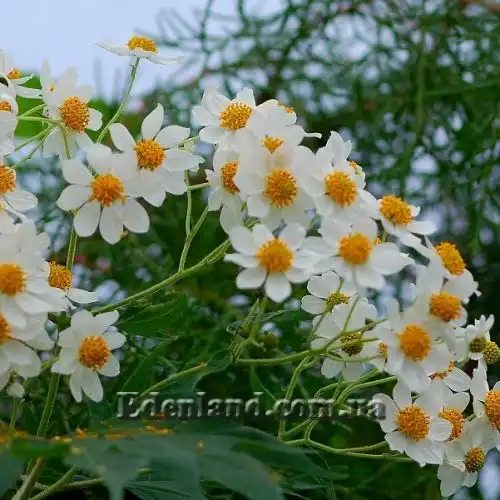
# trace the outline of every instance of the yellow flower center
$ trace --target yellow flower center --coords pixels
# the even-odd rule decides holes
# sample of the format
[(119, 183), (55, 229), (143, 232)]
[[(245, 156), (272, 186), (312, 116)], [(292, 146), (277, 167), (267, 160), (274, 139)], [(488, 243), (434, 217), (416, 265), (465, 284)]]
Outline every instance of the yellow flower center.
[(88, 105), (82, 101), (79, 97), (72, 96), (65, 100), (60, 108), (61, 119), (67, 128), (76, 133), (84, 132), (88, 125), (90, 120), (90, 113)]
[(430, 416), (422, 409), (416, 405), (412, 405), (399, 410), (397, 417), (398, 426), (400, 429), (406, 436), (411, 438), (415, 441), (419, 441), (426, 438), (429, 432), (430, 426)]
[(0, 195), (2, 195), (15, 190), (16, 188), (16, 175), (15, 170), (4, 165), (0, 164)]
[(143, 169), (147, 169), (153, 171), (160, 167), (163, 163), (165, 158), (165, 152), (162, 146), (158, 142), (153, 139), (145, 139), (138, 142), (135, 147), (136, 154), (139, 167)]
[(266, 178), (266, 188), (264, 193), (269, 199), (272, 205), (278, 208), (288, 207), (294, 203), (298, 195), (299, 190), (297, 181), (294, 175), (289, 170), (281, 168), (277, 168), (270, 173)]
[(431, 350), (432, 346), (432, 340), (430, 334), (423, 328), (415, 324), (409, 324), (404, 327), (402, 332), (398, 334), (401, 349), (406, 358), (408, 358), (414, 361), (421, 361), (427, 357)]
[(488, 365), (494, 364), (499, 361), (500, 357), (500, 349), (498, 345), (494, 342), (492, 341), (488, 341), (483, 352), (484, 359)]
[(463, 427), (465, 423), (465, 419), (460, 411), (452, 408), (446, 408), (439, 412), (438, 417), (446, 420), (452, 424), (452, 431), (450, 436), (448, 440), (450, 441), (458, 438), (461, 436)]
[(278, 238), (275, 238), (263, 244), (257, 251), (257, 257), (260, 266), (266, 269), (270, 273), (283, 273), (288, 271), (292, 265), (294, 256), (294, 252), (289, 248), (287, 244)]
[(487, 345), (488, 341), (486, 337), (482, 336), (483, 337), (478, 337), (473, 340), (472, 341), (469, 345), (469, 350), (474, 353), (479, 353), (483, 352)]
[(53, 261), (49, 262), (50, 270), (48, 281), (50, 286), (64, 290), (68, 290), (71, 286), (72, 282), (72, 272), (61, 265)]
[(387, 195), (382, 198), (380, 202), (380, 211), (383, 216), (394, 224), (401, 225), (406, 225), (413, 220), (412, 212), (410, 206), (400, 198), (393, 195)]
[(442, 262), (444, 266), (452, 275), (459, 276), (463, 274), (466, 266), (464, 261), (458, 250), (454, 244), (447, 242), (440, 243), (436, 247), (436, 251), (441, 258)]
[(287, 113), (295, 113), (295, 109), (293, 107), (289, 106), (286, 105), (278, 101), (277, 104), (278, 106), (283, 108), (285, 109)]
[(380, 354), (386, 355), (388, 350), (388, 346), (386, 343), (380, 342), (379, 347), (378, 345), (378, 350)]
[(441, 372), (436, 372), (430, 375), (431, 380), (439, 379), (440, 380), (444, 380), (455, 368), (455, 364), (452, 360), (448, 367), (445, 371)]
[(496, 428), (496, 429), (500, 429), (500, 391), (490, 390), (487, 395), (485, 402), (485, 412), (492, 426)]
[(349, 296), (343, 293), (339, 292), (333, 292), (327, 297), (326, 301), (326, 305), (327, 309), (331, 311), (336, 305), (339, 305), (345, 303), (347, 304), (349, 301)]
[(220, 173), (221, 182), (225, 189), (232, 194), (236, 194), (240, 191), (234, 182), (234, 176), (236, 175), (238, 168), (238, 162), (228, 162), (222, 166)]
[(141, 49), (145, 51), (150, 52), (157, 53), (158, 49), (155, 42), (149, 38), (141, 36), (134, 36), (126, 43), (129, 50)]
[(5, 100), (0, 100), (0, 111), (14, 112), (13, 111), (12, 104)]
[(106, 174), (98, 175), (91, 184), (91, 188), (93, 192), (93, 199), (97, 200), (102, 206), (109, 207), (117, 200), (124, 199), (124, 186), (121, 180), (113, 174), (110, 173)]
[(266, 138), (262, 140), (262, 145), (266, 148), (272, 153), (277, 149), (284, 143), (283, 139), (278, 137), (266, 136)]
[(332, 172), (325, 177), (325, 188), (327, 196), (333, 201), (342, 207), (349, 206), (353, 204), (357, 197), (357, 189), (356, 184), (345, 172)]
[(461, 314), (461, 303), (459, 297), (442, 291), (441, 293), (432, 295), (430, 299), (430, 314), (446, 322), (448, 322), (459, 318)]
[(21, 78), (22, 74), (20, 70), (15, 68), (14, 68), (7, 74), (7, 78), (10, 80), (15, 80)]
[(356, 171), (359, 167), (359, 166), (355, 161), (351, 160), (349, 160), (348, 163), (350, 167)]
[(3, 315), (3, 314), (0, 313), (0, 346), (9, 340), (11, 337), (12, 330), (9, 324)]
[(476, 447), (478, 448), (473, 448), (466, 454), (464, 463), (466, 470), (470, 473), (476, 472), (481, 469), (484, 465), (485, 459), (485, 454), (482, 448)]
[(18, 264), (10, 263), (2, 263), (0, 266), (0, 292), (10, 297), (13, 297), (25, 290), (26, 286), (26, 274), (22, 268)]
[(79, 350), (79, 360), (82, 365), (93, 370), (102, 368), (108, 360), (110, 355), (110, 350), (107, 343), (103, 337), (104, 336), (87, 336), (81, 342)]
[(360, 265), (366, 263), (369, 258), (373, 245), (365, 235), (361, 233), (354, 233), (354, 234), (343, 236), (339, 242), (339, 256), (352, 265)]
[(244, 103), (240, 102), (231, 102), (228, 106), (220, 115), (220, 127), (230, 131), (235, 131), (245, 127), (252, 112), (252, 108), (248, 105)]
[(358, 332), (349, 335), (345, 335), (341, 337), (341, 344), (349, 344), (342, 347), (341, 350), (350, 356), (353, 356), (358, 354), (362, 351), (363, 347), (363, 343), (361, 341), (362, 334)]

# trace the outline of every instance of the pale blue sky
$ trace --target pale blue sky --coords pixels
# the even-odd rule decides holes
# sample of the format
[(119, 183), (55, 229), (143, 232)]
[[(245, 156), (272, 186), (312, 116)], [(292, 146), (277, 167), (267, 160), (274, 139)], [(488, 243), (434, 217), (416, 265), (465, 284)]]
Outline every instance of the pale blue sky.
[[(187, 19), (195, 20), (194, 10), (203, 10), (206, 0), (1, 0), (2, 29), (0, 33), (0, 47), (13, 57), (17, 66), (23, 69), (35, 71), (39, 69), (43, 60), (47, 58), (51, 64), (54, 74), (59, 74), (70, 66), (75, 66), (78, 70), (83, 83), (96, 84), (96, 63), (99, 62), (105, 90), (112, 89), (118, 71), (127, 71), (127, 59), (115, 56), (96, 46), (95, 42), (105, 38), (118, 42), (126, 42), (137, 29), (157, 33), (157, 15), (163, 9), (163, 16), (175, 8), (180, 15)], [(150, 88), (157, 79), (173, 69), (148, 63), (143, 65), (136, 87), (136, 92)], [(281, 0), (252, 0), (248, 3), (260, 12), (271, 10), (281, 3)], [(236, 0), (215, 0), (215, 9), (219, 12), (229, 13), (234, 11)]]

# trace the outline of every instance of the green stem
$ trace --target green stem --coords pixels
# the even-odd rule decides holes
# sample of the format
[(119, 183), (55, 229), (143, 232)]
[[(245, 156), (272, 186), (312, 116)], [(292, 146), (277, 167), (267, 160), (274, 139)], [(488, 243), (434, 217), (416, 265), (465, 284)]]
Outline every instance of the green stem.
[(13, 500), (24, 500), (28, 499), (43, 469), (44, 465), (44, 458), (42, 457), (36, 460), (35, 464), (28, 475), (20, 488), (16, 493), (12, 499)]
[(200, 189), (202, 189), (209, 186), (209, 183), (207, 182), (203, 183), (194, 185), (188, 186), (188, 191), (192, 191)]
[(142, 291), (132, 295), (116, 303), (107, 305), (92, 311), (93, 314), (98, 314), (114, 310), (122, 307), (140, 299), (147, 297), (195, 273), (207, 265), (213, 264), (222, 258), (227, 250), (230, 244), (229, 240), (227, 240), (214, 249), (213, 251), (192, 267), (179, 271), (162, 281)]
[[(186, 236), (188, 237), (191, 232), (191, 227), (192, 205), (192, 194), (190, 190), (187, 190), (187, 205), (185, 223), (185, 228)], [(187, 171), (185, 173), (185, 179), (186, 185), (189, 185), (189, 175)]]
[(169, 377), (155, 384), (147, 389), (139, 395), (139, 398), (143, 398), (151, 392), (156, 392), (165, 388), (169, 385), (177, 380), (190, 375), (198, 372), (205, 368), (205, 364), (201, 364), (196, 366), (180, 372)]
[(121, 115), (123, 111), (128, 103), (133, 86), (136, 77), (140, 59), (138, 57), (132, 66), (130, 77), (125, 93), (124, 97), (117, 110), (113, 116), (100, 133), (96, 142), (101, 143), (112, 124), (116, 122)]
[[(180, 260), (178, 271), (182, 271), (185, 267), (187, 256), (192, 242), (202, 225), (208, 213), (208, 206), (207, 206), (191, 231), (187, 235), (181, 255)], [(190, 198), (188, 193), (188, 204)], [(188, 217), (186, 214), (186, 224)]]
[(39, 105), (27, 110), (26, 112), (18, 116), (18, 118), (21, 118), (26, 117), (38, 111), (42, 110), (45, 106), (45, 104), (41, 104)]
[(18, 120), (21, 121), (27, 121), (44, 123), (48, 123), (54, 125), (58, 124), (59, 123), (55, 120), (47, 118), (40, 117), (26, 116), (18, 116)]
[[(21, 144), (15, 148), (15, 152), (19, 151), (20, 150), (29, 144), (41, 138), (45, 135), (49, 133), (48, 132), (47, 128), (44, 128), (42, 131), (37, 134)], [(51, 130), (55, 127), (53, 126), (49, 128)]]
[(56, 373), (52, 373), (47, 394), (45, 403), (36, 436), (39, 437), (45, 437), (48, 427), (50, 418), (52, 414), (54, 403), (57, 393), (60, 377), (60, 375)]
[(31, 500), (40, 500), (49, 496), (71, 481), (70, 480), (74, 473), (76, 467), (71, 467), (60, 479), (36, 495), (31, 498)]
[(15, 170), (16, 169), (23, 164), (31, 159), (34, 155), (43, 145), (45, 140), (49, 134), (55, 127), (55, 125), (54, 125), (44, 129), (39, 135), (38, 133), (36, 137), (41, 137), (42, 139), (30, 152), (29, 154), (17, 163), (12, 166), (11, 168)]
[(13, 405), (10, 420), (9, 428), (10, 430), (14, 430), (15, 429), (15, 425), (19, 408), (19, 400), (18, 398), (14, 398)]

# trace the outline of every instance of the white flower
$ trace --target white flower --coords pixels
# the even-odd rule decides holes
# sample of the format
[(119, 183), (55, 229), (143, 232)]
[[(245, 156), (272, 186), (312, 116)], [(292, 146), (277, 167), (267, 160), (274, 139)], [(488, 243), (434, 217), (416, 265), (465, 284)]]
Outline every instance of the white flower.
[(74, 307), (72, 303), (73, 302), (77, 304), (89, 304), (98, 300), (97, 294), (95, 292), (91, 292), (81, 289), (72, 287), (73, 273), (64, 266), (52, 261), (49, 263), (50, 271), (49, 277), (48, 279), (51, 286), (62, 290), (65, 292), (66, 300), (66, 304), (68, 308)]
[(239, 189), (234, 182), (234, 177), (239, 167), (239, 157), (237, 152), (231, 149), (218, 148), (215, 152), (213, 158), (213, 171), (209, 169), (205, 170), (207, 180), (211, 189), (208, 199), (208, 207), (209, 211), (213, 211), (218, 210), (222, 207), (220, 218), (221, 226), (228, 235), (230, 231), (235, 225), (241, 225), (242, 213), (242, 200)]
[(466, 264), (457, 247), (453, 243), (447, 242), (442, 242), (434, 247), (428, 238), (425, 238), (426, 246), (419, 247), (419, 252), (430, 260), (429, 267), (433, 269), (433, 272), (438, 273), (449, 280), (448, 287), (451, 293), (465, 297), (469, 297), (474, 294), (480, 296), (478, 289), (478, 283), (474, 280), (471, 272), (466, 268)]
[[(288, 125), (292, 125), (296, 124), (297, 120), (297, 115), (294, 109), (290, 106), (288, 106), (275, 99), (269, 99), (259, 105), (259, 110), (267, 117), (269, 113), (274, 113), (277, 108), (285, 113), (282, 120)], [(321, 137), (321, 134), (313, 134), (314, 136)]]
[(352, 282), (362, 294), (367, 287), (379, 290), (383, 288), (385, 284), (384, 276), (396, 273), (406, 266), (413, 263), (412, 259), (405, 254), (400, 253), (396, 245), (392, 243), (377, 243), (377, 225), (372, 219), (356, 219), (350, 230), (342, 228), (329, 219), (323, 219), (321, 227), (319, 231), (323, 238), (311, 238), (305, 248), (317, 261), (316, 272), (332, 269), (348, 282)]
[(391, 450), (406, 454), (418, 463), (422, 467), (426, 464), (442, 464), (444, 456), (444, 443), (449, 437), (452, 431), (452, 425), (448, 421), (437, 416), (440, 409), (439, 389), (432, 387), (418, 396), (415, 401), (412, 401), (411, 392), (402, 382), (398, 382), (393, 389), (393, 399), (384, 394), (378, 394), (372, 399), (379, 404), (383, 404), (385, 408), (385, 418), (379, 421), (382, 429), (386, 434), (385, 438)]
[[(386, 371), (387, 355), (387, 351), (388, 347), (386, 343), (379, 339), (365, 343), (364, 350), (364, 355), (369, 358), (371, 358), (369, 362), (372, 365), (381, 373)], [(376, 329), (369, 332), (371, 337), (376, 335)]]
[(479, 418), (475, 418), (474, 420), (465, 424), (462, 435), (459, 439), (447, 444), (445, 452), (446, 458), (446, 462), (440, 465), (438, 469), (437, 475), (441, 482), (440, 488), (441, 494), (445, 497), (451, 496), (459, 490), (462, 486), (471, 487), (476, 483), (478, 476), (478, 472), (484, 465), (486, 453), (496, 445), (497, 437), (483, 419)]
[(337, 274), (331, 271), (327, 271), (320, 276), (312, 276), (307, 285), (307, 289), (311, 295), (306, 295), (302, 298), (301, 303), (302, 309), (312, 314), (322, 314), (327, 311), (331, 311), (333, 307), (339, 304), (347, 303), (349, 299), (355, 292), (355, 288), (348, 283), (343, 282)]
[[(365, 299), (352, 296), (347, 303), (342, 303), (334, 307), (332, 311), (324, 316), (316, 316), (313, 321), (313, 330), (316, 336), (310, 345), (314, 349), (324, 348), (335, 339), (333, 349), (329, 348), (322, 365), (321, 372), (326, 378), (332, 378), (341, 373), (346, 381), (350, 382), (358, 379), (363, 373), (367, 365), (360, 359), (368, 357), (365, 350), (366, 343), (362, 341), (363, 334), (359, 330), (366, 326), (367, 320), (375, 320), (377, 313), (376, 308)], [(345, 332), (353, 332), (348, 334)]]
[(119, 316), (117, 311), (93, 316), (89, 311), (81, 310), (72, 315), (70, 327), (60, 332), (58, 343), (61, 348), (59, 359), (52, 367), (53, 372), (70, 375), (69, 383), (71, 392), (74, 398), (79, 403), (82, 399), (82, 391), (92, 400), (98, 402), (103, 399), (103, 388), (98, 374), (113, 378), (119, 374), (119, 360), (110, 352), (124, 345), (125, 337), (119, 332), (107, 332), (108, 328), (116, 322)]
[(33, 240), (28, 236), (36, 230), (33, 222), (26, 220), (16, 226), (16, 232), (12, 234), (5, 234), (0, 236), (0, 311), (9, 323), (18, 328), (24, 328), (27, 322), (27, 317), (42, 313), (63, 311), (64, 307), (62, 291), (51, 287), (48, 283), (48, 267), (39, 253), (39, 246), (27, 247), (22, 242)]
[(253, 130), (257, 130), (263, 127), (265, 118), (261, 111), (260, 112), (256, 106), (254, 95), (252, 90), (248, 88), (243, 89), (237, 93), (235, 98), (231, 100), (219, 93), (215, 87), (209, 87), (204, 93), (200, 105), (194, 106), (192, 111), (193, 117), (203, 128), (200, 131), (199, 135), (202, 140), (206, 142), (223, 146), (230, 146), (235, 144), (235, 140), (242, 130), (246, 128)]
[(57, 202), (58, 207), (66, 211), (77, 210), (74, 220), (74, 226), (78, 235), (84, 237), (92, 235), (98, 227), (104, 240), (111, 244), (117, 243), (121, 238), (124, 226), (130, 231), (136, 233), (146, 233), (149, 228), (149, 218), (145, 209), (135, 200), (137, 171), (135, 164), (127, 154), (113, 154), (109, 148), (102, 146), (95, 146), (87, 152), (87, 159), (96, 173), (95, 177), (82, 162), (76, 159), (61, 161), (64, 179), (71, 184), (61, 194)]
[(23, 76), (19, 70), (20, 69), (15, 68), (12, 60), (4, 51), (0, 50), (0, 79), (5, 80), (6, 84), (0, 82), (0, 92), (5, 92), (15, 97), (16, 95), (27, 98), (40, 98), (40, 90), (26, 87), (23, 86), (27, 81), (31, 79), (33, 75)]
[(316, 154), (318, 168), (308, 168), (303, 178), (304, 188), (313, 199), (319, 214), (340, 222), (344, 225), (353, 221), (357, 218), (369, 215), (375, 216), (375, 212), (372, 207), (372, 196), (364, 190), (365, 184), (364, 177), (359, 175), (351, 162), (346, 160), (351, 148), (350, 140), (346, 144), (337, 132), (331, 132), (330, 138), (325, 148), (320, 148)]
[(140, 183), (144, 199), (155, 206), (161, 206), (165, 198), (165, 192), (178, 195), (186, 193), (185, 172), (199, 165), (203, 160), (203, 158), (181, 149), (179, 145), (188, 139), (191, 129), (174, 125), (163, 127), (164, 111), (162, 104), (158, 104), (156, 108), (143, 119), (141, 130), (141, 139), (136, 142), (125, 126), (121, 124), (113, 124), (110, 128), (110, 133), (114, 144), (119, 150), (129, 154), (134, 159), (139, 172), (136, 182)]
[(375, 327), (372, 333), (379, 338), (387, 345), (387, 358), (386, 371), (396, 376), (401, 380), (412, 390), (416, 392), (423, 392), (430, 384), (430, 374), (444, 371), (448, 368), (450, 354), (444, 343), (435, 342), (437, 336), (427, 329), (421, 318), (409, 309), (401, 314), (399, 310), (399, 303), (394, 299), (389, 299), (387, 303), (388, 321), (380, 324)]
[[(69, 68), (53, 83), (53, 91), (43, 92), (43, 96), (47, 107), (47, 112), (50, 119), (61, 121), (66, 131), (70, 158), (72, 157), (77, 144), (82, 150), (87, 150), (93, 145), (85, 130), (98, 130), (102, 124), (102, 113), (94, 109), (90, 108), (88, 104), (92, 96), (92, 87), (88, 85), (77, 86), (78, 74), (74, 68)], [(58, 155), (62, 158), (67, 158), (64, 135), (60, 127), (56, 127), (45, 140), (43, 150), (45, 156)]]
[(149, 38), (141, 36), (133, 36), (124, 46), (108, 40), (104, 40), (96, 44), (99, 46), (118, 56), (127, 56), (146, 59), (156, 64), (166, 65), (179, 63), (182, 59), (180, 58), (169, 58), (161, 56), (155, 42)]
[(415, 219), (420, 212), (420, 208), (409, 204), (400, 198), (392, 194), (383, 196), (379, 201), (369, 195), (366, 199), (371, 201), (375, 214), (375, 218), (380, 220), (384, 231), (389, 235), (395, 236), (405, 245), (415, 249), (425, 255), (428, 253), (425, 249), (420, 238), (414, 235), (421, 235), (426, 236), (434, 233), (436, 229), (435, 225), (429, 221), (416, 221)]
[(442, 387), (448, 388), (453, 391), (459, 393), (470, 390), (471, 378), (462, 370), (458, 367), (454, 361), (450, 361), (447, 369), (443, 371), (439, 372), (428, 373), (431, 379), (431, 385), (438, 385)]
[(500, 381), (496, 383), (490, 391), (488, 384), (486, 370), (481, 365), (478, 368), (474, 369), (470, 387), (470, 391), (473, 397), (473, 405), (474, 413), (479, 417), (484, 416), (486, 417), (491, 427), (498, 433), (500, 426)]
[(295, 224), (289, 224), (280, 232), (279, 237), (275, 237), (267, 227), (258, 223), (251, 231), (243, 226), (232, 229), (230, 233), (230, 239), (234, 249), (239, 253), (226, 255), (224, 260), (246, 268), (237, 275), (236, 284), (239, 289), (255, 289), (264, 285), (265, 294), (275, 302), (280, 302), (289, 297), (292, 291), (291, 283), (304, 283), (310, 276), (308, 268), (309, 263), (307, 256), (301, 255), (300, 248), (305, 240), (305, 229)]
[(18, 106), (16, 101), (11, 95), (3, 93), (5, 94), (0, 94), (0, 156), (4, 156), (10, 154), (15, 150), (15, 146), (13, 140), (14, 131), (17, 125)]
[(16, 171), (5, 165), (0, 156), (0, 233), (12, 233), (14, 229), (12, 216), (23, 219), (22, 213), (32, 209), (37, 206), (38, 200), (33, 194), (27, 191), (20, 189), (17, 185)]
[(28, 344), (28, 341), (33, 340), (43, 330), (46, 319), (46, 314), (40, 314), (28, 316), (24, 326), (19, 328), (7, 320), (4, 314), (0, 313), (0, 374), (8, 374), (12, 370), (25, 366), (30, 367), (29, 370), (35, 370), (35, 374), (39, 373), (41, 364), (39, 358), (34, 351)]
[(249, 134), (242, 134), (239, 146), (240, 157), (238, 170), (234, 178), (235, 183), (245, 197), (249, 215), (257, 217), (270, 228), (275, 229), (283, 220), (288, 223), (297, 223), (307, 228), (310, 223), (310, 219), (306, 213), (307, 209), (312, 209), (314, 205), (311, 199), (304, 190), (301, 181), (304, 168), (315, 168), (315, 157), (311, 150), (303, 146), (284, 144), (272, 151), (264, 145), (255, 137)]
[(435, 272), (435, 264), (428, 267), (424, 266), (417, 266), (417, 275), (416, 286), (413, 287), (414, 302), (411, 307), (415, 312), (415, 314), (420, 316), (430, 330), (437, 335), (444, 337), (450, 349), (454, 348), (456, 339), (455, 328), (466, 324), (467, 312), (461, 303), (467, 303), (469, 299), (469, 295), (463, 295), (464, 290), (459, 287), (455, 287), (452, 281), (447, 280), (446, 283), (441, 273)]
[(491, 341), (490, 335), (490, 331), (494, 323), (494, 316), (490, 315), (487, 319), (483, 314), (479, 320), (475, 320), (473, 325), (468, 325), (466, 328), (462, 329), (464, 341), (464, 350), (467, 358), (480, 361), (479, 362), (486, 370), (487, 364), (485, 356), (493, 355), (492, 361), (497, 361), (495, 356), (495, 351), (498, 351), (498, 347), (495, 342)]

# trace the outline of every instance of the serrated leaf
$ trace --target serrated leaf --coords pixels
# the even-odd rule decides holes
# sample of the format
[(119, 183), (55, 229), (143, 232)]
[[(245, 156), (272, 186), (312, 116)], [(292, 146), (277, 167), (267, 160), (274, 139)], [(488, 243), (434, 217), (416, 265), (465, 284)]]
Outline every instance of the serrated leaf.
[(102, 478), (109, 489), (111, 500), (122, 500), (124, 487), (126, 483), (136, 477), (138, 469), (148, 466), (150, 462), (147, 456), (139, 453), (135, 454), (131, 453), (123, 453), (116, 443), (100, 440), (89, 440), (79, 443), (76, 454), (69, 455), (65, 460), (66, 465), (75, 466), (79, 469), (88, 471)]
[(284, 500), (284, 497), (278, 484), (271, 479), (271, 473), (263, 465), (253, 458), (238, 452), (226, 451), (212, 451), (200, 454), (200, 464), (202, 475), (206, 478), (222, 485), (233, 491), (237, 492), (251, 500)]

